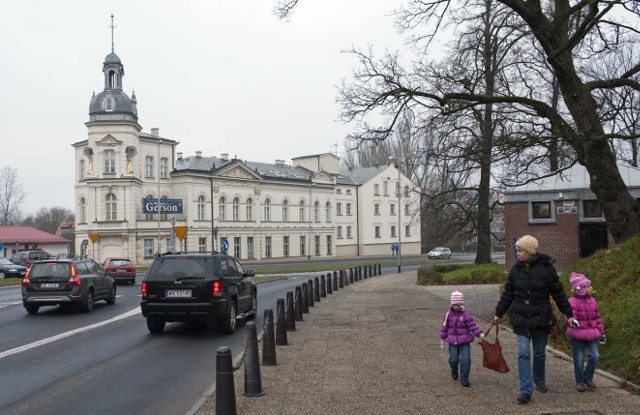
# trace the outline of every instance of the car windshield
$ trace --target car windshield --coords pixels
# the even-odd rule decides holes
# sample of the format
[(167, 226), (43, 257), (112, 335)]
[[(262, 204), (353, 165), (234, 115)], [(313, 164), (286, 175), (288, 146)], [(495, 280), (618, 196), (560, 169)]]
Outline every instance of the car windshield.
[(155, 262), (152, 268), (148, 273), (148, 278), (154, 279), (155, 278), (161, 279), (172, 278), (197, 277), (213, 276), (213, 265), (214, 261), (210, 258), (202, 257), (195, 257), (181, 256), (179, 257), (169, 257), (161, 258)]
[(9, 260), (5, 258), (0, 258), (0, 265), (16, 265)]
[(113, 259), (109, 261), (108, 265), (111, 266), (130, 266), (132, 265), (130, 260), (126, 259)]
[(42, 263), (36, 263), (32, 265), (32, 268), (30, 273), (30, 277), (42, 277), (46, 276), (55, 277), (66, 277), (70, 276), (70, 269), (68, 263), (57, 263), (46, 262)]

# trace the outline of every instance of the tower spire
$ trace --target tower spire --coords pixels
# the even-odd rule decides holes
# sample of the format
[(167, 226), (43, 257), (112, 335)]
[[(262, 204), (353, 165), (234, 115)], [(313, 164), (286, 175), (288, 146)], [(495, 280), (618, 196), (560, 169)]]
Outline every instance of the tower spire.
[(112, 12), (111, 17), (111, 25), (109, 26), (111, 29), (111, 52), (114, 53), (114, 30), (116, 26), (114, 24), (114, 16)]

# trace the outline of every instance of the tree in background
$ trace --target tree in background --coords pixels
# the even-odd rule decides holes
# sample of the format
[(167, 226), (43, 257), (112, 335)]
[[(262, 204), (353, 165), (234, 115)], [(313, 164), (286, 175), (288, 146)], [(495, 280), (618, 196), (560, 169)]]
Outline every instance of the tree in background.
[(7, 166), (0, 170), (0, 225), (5, 226), (11, 226), (19, 223), (21, 216), (20, 208), (24, 200), (25, 194), (18, 182), (18, 174), (17, 169)]
[(35, 215), (32, 214), (28, 215), (22, 220), (21, 225), (26, 226), (31, 226), (49, 233), (55, 234), (58, 228), (62, 222), (71, 221), (75, 220), (74, 212), (70, 209), (58, 206), (50, 208), (43, 207), (38, 210)]

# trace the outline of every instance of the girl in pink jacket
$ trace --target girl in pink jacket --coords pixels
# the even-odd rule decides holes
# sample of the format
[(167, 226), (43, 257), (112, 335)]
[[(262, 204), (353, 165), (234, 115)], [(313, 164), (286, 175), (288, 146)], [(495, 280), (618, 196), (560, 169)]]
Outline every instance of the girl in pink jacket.
[[(599, 351), (598, 342), (605, 342), (604, 328), (596, 300), (592, 296), (591, 282), (584, 275), (573, 272), (570, 277), (570, 282), (574, 295), (569, 300), (577, 324), (569, 325), (566, 332), (570, 339), (573, 353), (576, 388), (578, 392), (595, 391), (596, 386), (592, 379), (599, 359)], [(585, 366), (584, 361), (585, 349), (589, 355)]]

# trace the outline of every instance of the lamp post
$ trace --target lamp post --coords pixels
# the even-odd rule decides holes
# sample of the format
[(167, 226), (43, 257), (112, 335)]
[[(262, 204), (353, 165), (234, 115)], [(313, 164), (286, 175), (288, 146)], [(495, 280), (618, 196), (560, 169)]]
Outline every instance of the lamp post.
[(398, 160), (396, 162), (396, 167), (398, 171), (398, 190), (397, 188), (398, 196), (398, 245), (397, 249), (398, 259), (398, 273), (401, 273), (401, 241), (402, 223), (401, 216), (402, 218), (401, 199), (401, 189), (402, 191), (401, 182), (401, 177), (400, 164)]
[(210, 175), (209, 179), (210, 183), (210, 200), (211, 204), (210, 208), (211, 214), (211, 242), (212, 252), (215, 252), (216, 230), (214, 224), (214, 208), (213, 185), (213, 175), (215, 166), (215, 162), (210, 169)]
[(160, 188), (161, 163), (160, 160), (160, 147), (163, 139), (158, 139), (158, 154), (157, 161), (158, 165), (157, 194), (157, 213), (158, 227), (157, 231), (158, 235), (158, 255), (162, 254), (161, 253), (161, 222)]
[(312, 189), (314, 184), (310, 182), (309, 191), (309, 222), (308, 237), (309, 237), (307, 250), (308, 248), (308, 260), (310, 260), (311, 256), (311, 251), (312, 225), (313, 216), (312, 218), (313, 211), (312, 213), (313, 206), (312, 199)]

